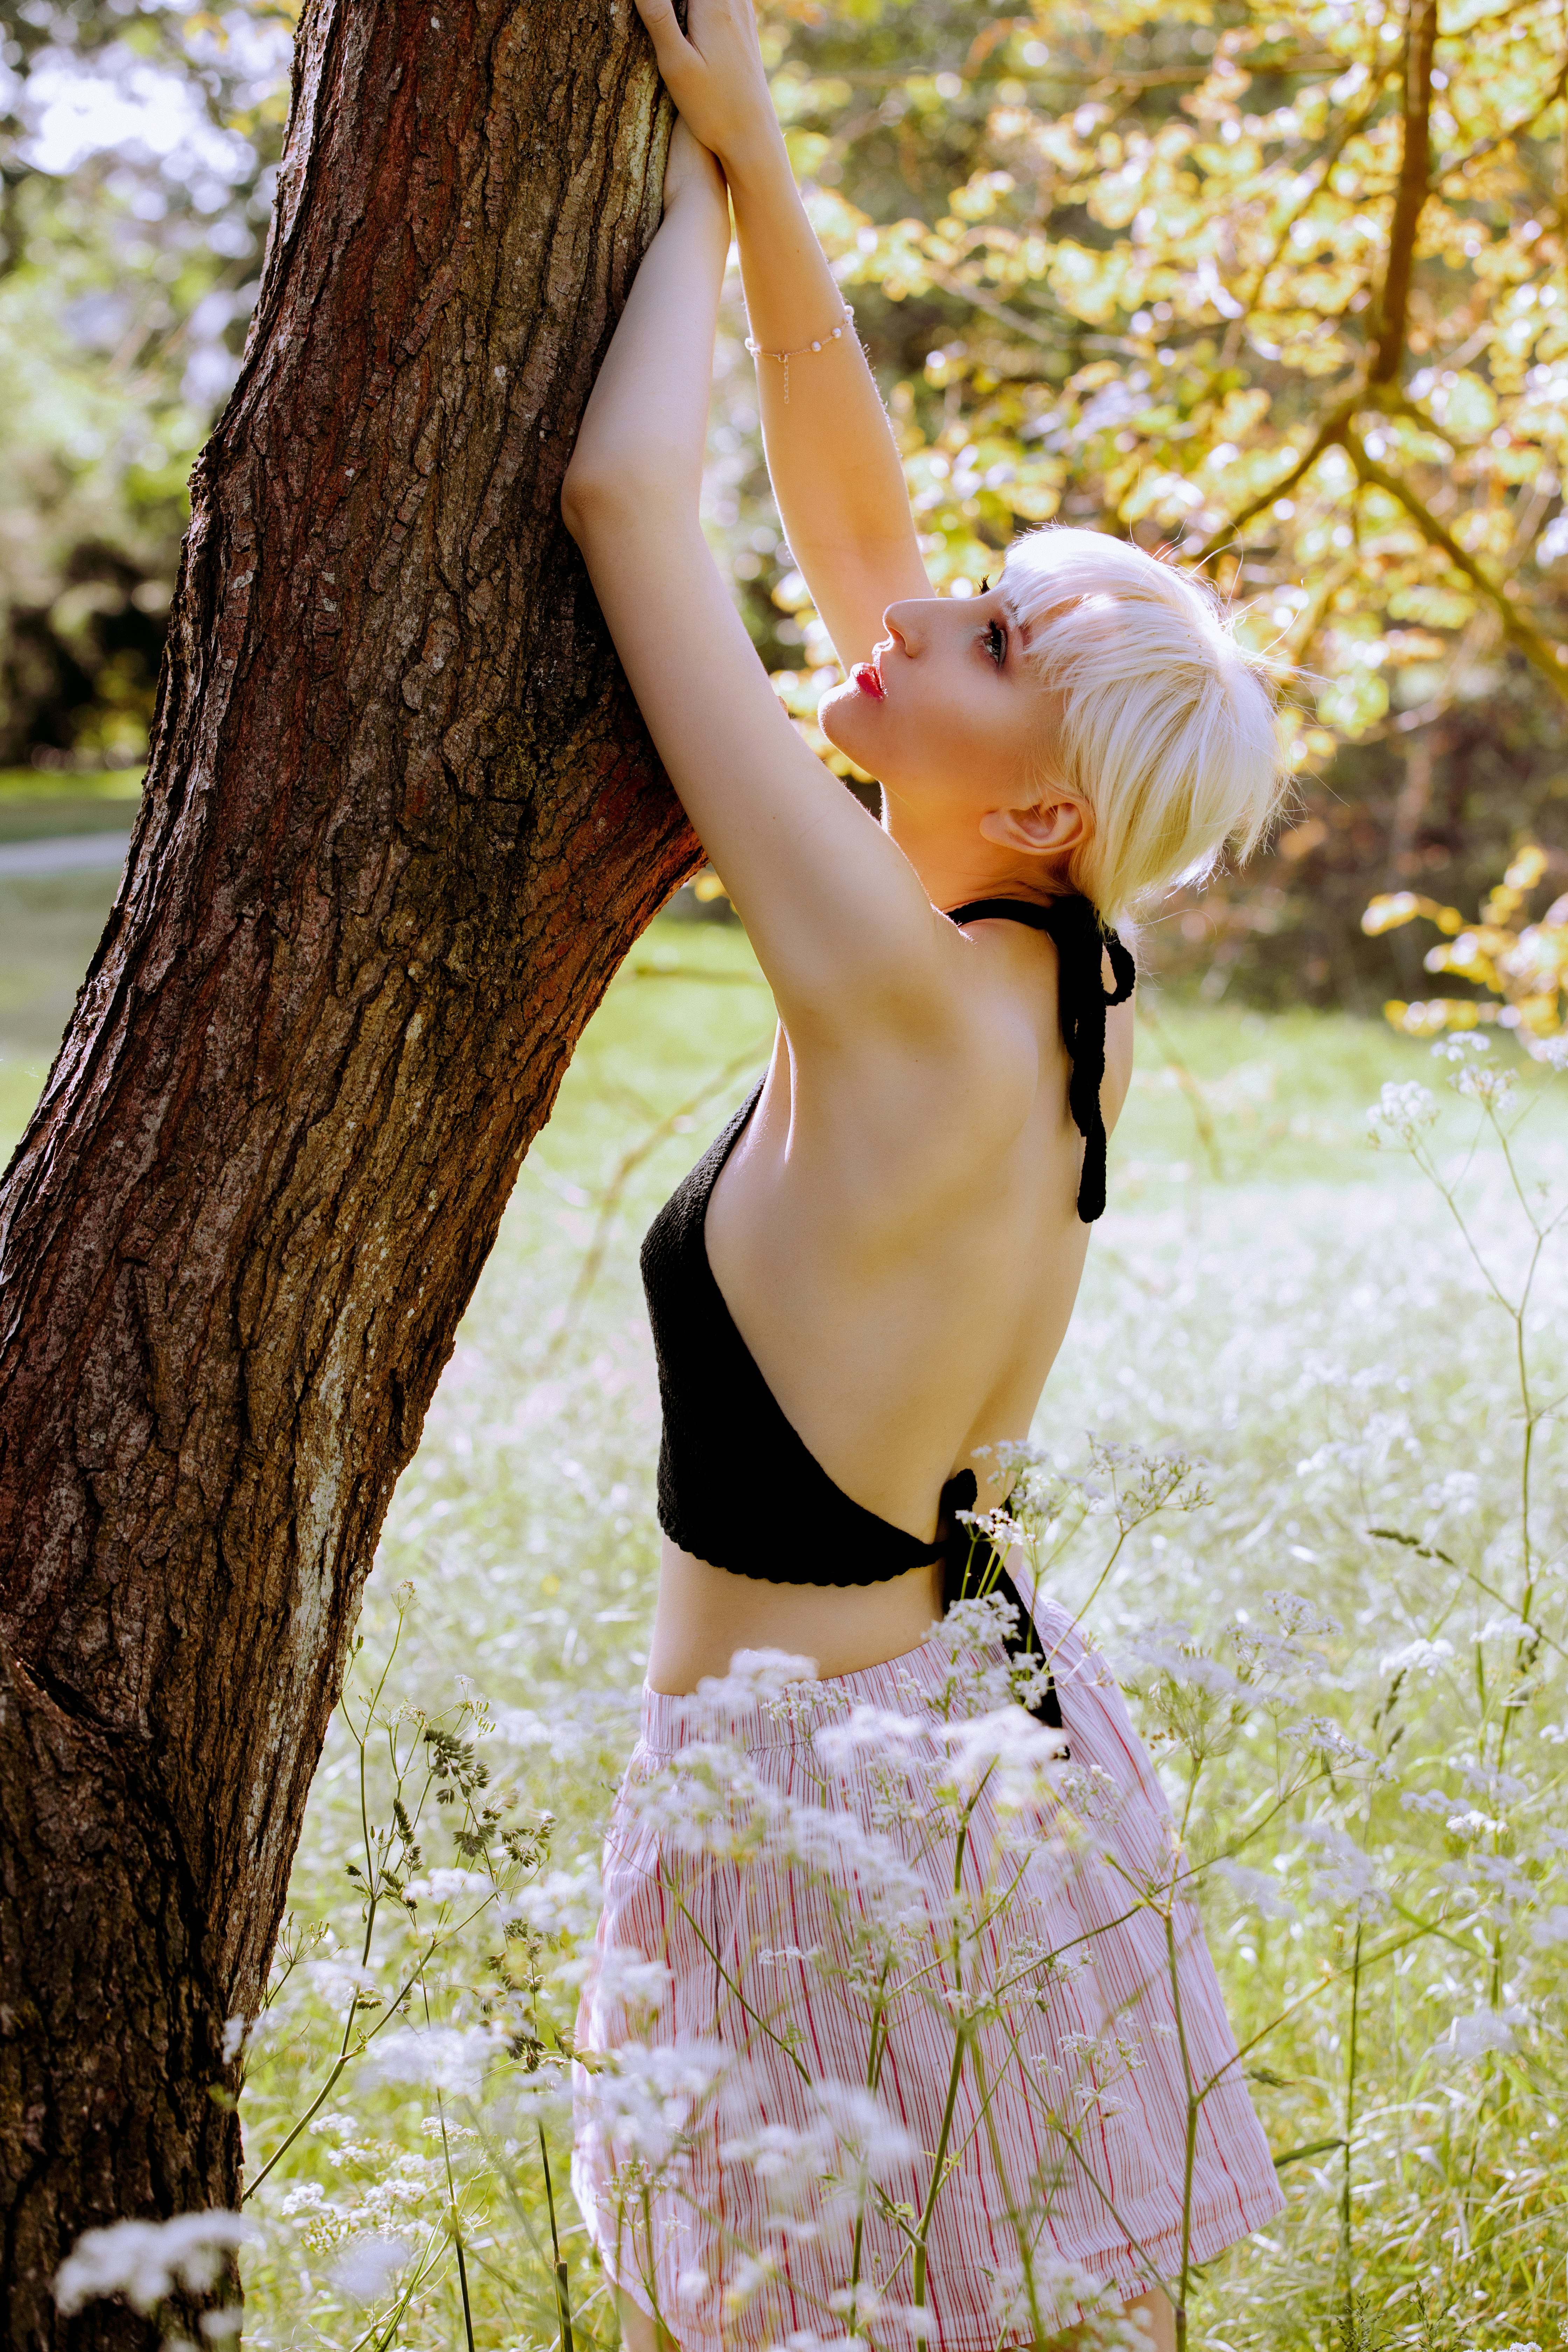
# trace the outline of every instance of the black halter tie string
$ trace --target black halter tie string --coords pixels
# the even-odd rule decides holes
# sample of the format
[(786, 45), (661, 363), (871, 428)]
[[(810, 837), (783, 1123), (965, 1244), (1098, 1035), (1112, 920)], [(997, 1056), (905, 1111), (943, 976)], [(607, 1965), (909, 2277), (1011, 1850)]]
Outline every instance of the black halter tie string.
[[(1081, 1222), (1096, 1222), (1105, 1211), (1107, 1138), (1100, 1099), (1105, 1067), (1106, 1011), (1131, 996), (1136, 980), (1133, 958), (1115, 930), (1103, 923), (1096, 908), (1083, 896), (1073, 893), (1045, 904), (1012, 898), (984, 898), (944, 912), (957, 925), (986, 918), (1016, 920), (1049, 934), (1058, 949), (1058, 1023), (1070, 1064), (1068, 1106), (1086, 1147), (1077, 1204)], [(1102, 957), (1109, 954), (1116, 987), (1108, 994), (1103, 985)]]

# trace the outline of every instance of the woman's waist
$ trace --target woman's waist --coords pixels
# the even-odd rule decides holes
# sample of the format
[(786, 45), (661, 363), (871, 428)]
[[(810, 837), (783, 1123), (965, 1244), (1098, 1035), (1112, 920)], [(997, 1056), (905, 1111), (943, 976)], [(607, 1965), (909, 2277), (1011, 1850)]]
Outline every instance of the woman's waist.
[(698, 1559), (664, 1538), (658, 1605), (647, 1673), (650, 1690), (673, 1696), (689, 1696), (705, 1678), (725, 1676), (737, 1650), (773, 1650), (809, 1661), (821, 1677), (855, 1675), (900, 1657), (922, 1643), (943, 1612), (942, 1563), (925, 1563), (876, 1583), (857, 1582), (852, 1563), (842, 1584), (827, 1581), (833, 1566), (802, 1545), (803, 1581), (784, 1583), (732, 1572)]

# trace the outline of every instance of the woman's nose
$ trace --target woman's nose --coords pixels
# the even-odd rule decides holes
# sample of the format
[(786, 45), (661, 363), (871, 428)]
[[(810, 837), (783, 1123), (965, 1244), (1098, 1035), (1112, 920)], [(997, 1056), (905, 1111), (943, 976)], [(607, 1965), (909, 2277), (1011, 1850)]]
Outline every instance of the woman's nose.
[(909, 602), (886, 607), (883, 616), (884, 627), (906, 655), (912, 654), (918, 647), (917, 607)]

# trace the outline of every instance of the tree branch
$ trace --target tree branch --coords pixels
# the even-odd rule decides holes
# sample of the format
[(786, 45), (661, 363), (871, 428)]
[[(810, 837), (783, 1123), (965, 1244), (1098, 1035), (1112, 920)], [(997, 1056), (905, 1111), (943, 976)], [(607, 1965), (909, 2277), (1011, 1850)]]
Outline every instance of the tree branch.
[(1508, 597), (1503, 590), (1468, 552), (1412, 488), (1372, 459), (1346, 422), (1338, 436), (1363, 486), (1378, 488), (1403, 507), (1432, 546), (1438, 548), (1497, 614), (1505, 635), (1564, 700), (1568, 700), (1568, 664), (1560, 659), (1557, 651)]
[(1368, 372), (1369, 384), (1387, 384), (1398, 381), (1404, 358), (1417, 228), (1431, 188), (1430, 121), (1433, 67), (1437, 31), (1437, 0), (1413, 0), (1407, 32), (1402, 157), (1382, 294), (1378, 303)]
[(1206, 541), (1197, 561), (1204, 561), (1220, 543), (1240, 530), (1264, 509), (1295, 489), (1331, 446), (1342, 442), (1358, 403), (1353, 399), (1341, 404), (1323, 423), (1308, 450), (1283, 478), (1268, 487), (1235, 515), (1228, 518)]

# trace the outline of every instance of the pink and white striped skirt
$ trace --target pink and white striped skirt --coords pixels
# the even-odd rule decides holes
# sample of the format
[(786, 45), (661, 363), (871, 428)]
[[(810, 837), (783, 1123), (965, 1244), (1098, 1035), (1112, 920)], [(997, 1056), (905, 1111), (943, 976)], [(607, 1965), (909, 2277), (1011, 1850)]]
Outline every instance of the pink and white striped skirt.
[(1040, 1601), (1035, 1619), (1053, 1664), (1066, 1730), (1047, 1733), (1010, 1703), (1002, 1645), (963, 1650), (945, 1625), (917, 1652), (851, 1675), (803, 1683), (759, 1665), (687, 1700), (645, 1692), (641, 1738), (616, 1802), (605, 1847), (604, 1908), (579, 2019), (574, 2192), (613, 2282), (689, 2352), (761, 2352), (870, 2340), (977, 2352), (1033, 2342), (1109, 2298), (1117, 2304), (1173, 2278), (1270, 2220), (1284, 2201), (1247, 2094), (1166, 1803), (1110, 1674), (1058, 1607)]

